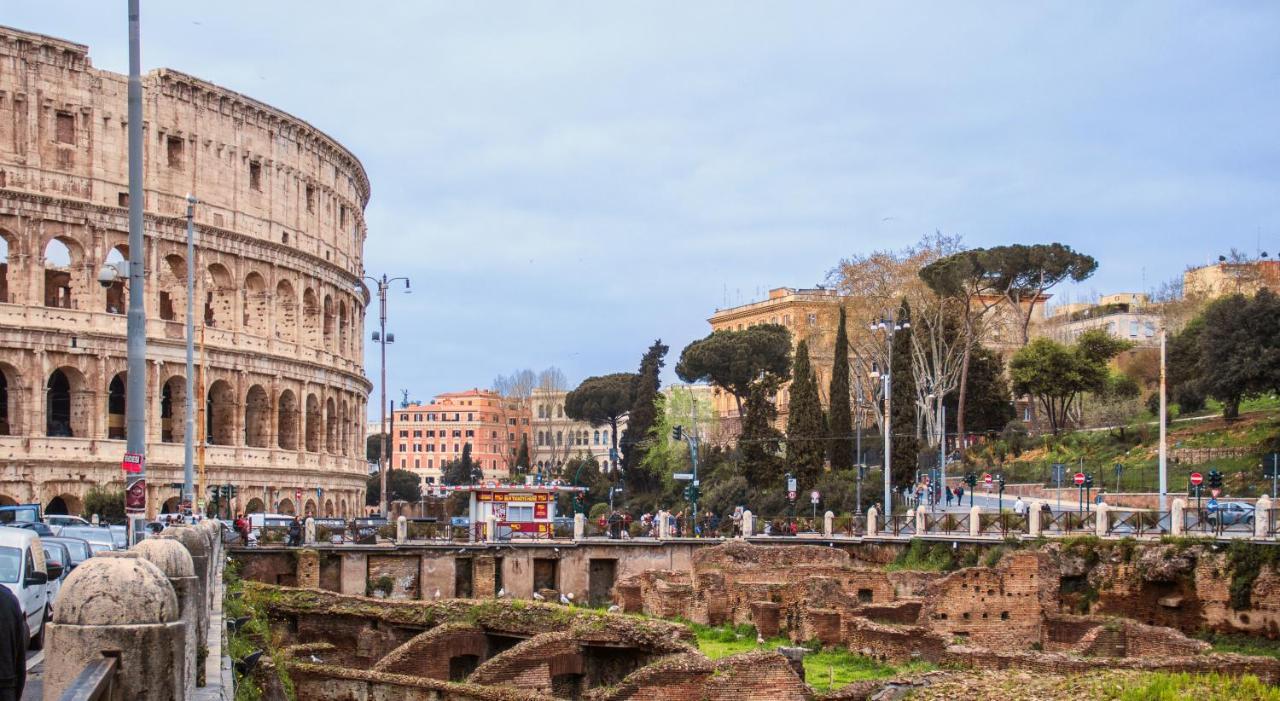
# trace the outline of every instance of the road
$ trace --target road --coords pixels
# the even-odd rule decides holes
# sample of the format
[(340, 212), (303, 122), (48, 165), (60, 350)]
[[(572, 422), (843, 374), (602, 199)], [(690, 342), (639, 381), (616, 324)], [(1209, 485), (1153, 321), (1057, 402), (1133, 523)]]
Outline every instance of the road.
[(21, 701), (41, 701), (43, 693), (43, 679), (42, 681), (44, 655), (44, 651), (27, 651), (27, 681)]

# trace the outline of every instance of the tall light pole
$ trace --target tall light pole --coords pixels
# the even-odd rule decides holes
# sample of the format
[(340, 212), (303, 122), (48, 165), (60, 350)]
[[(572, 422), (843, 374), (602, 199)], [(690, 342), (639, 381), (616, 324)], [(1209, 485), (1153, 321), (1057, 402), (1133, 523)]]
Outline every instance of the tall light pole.
[(891, 437), (891, 410), (893, 341), (896, 332), (910, 328), (910, 322), (905, 319), (895, 320), (892, 312), (878, 319), (873, 319), (870, 325), (871, 332), (880, 331), (885, 333), (887, 350), (885, 368), (882, 375), (883, 385), (883, 402), (884, 456), (883, 460), (884, 470), (884, 514), (887, 521), (892, 512), (891, 454), (892, 450)]
[[(391, 283), (403, 280), (406, 292), (410, 292), (410, 281), (408, 277), (389, 278), (384, 273), (379, 279), (364, 275), (363, 279), (371, 281), (376, 285), (379, 299), (379, 331), (372, 334), (372, 340), (380, 344), (381, 365), (380, 382), (381, 441), (379, 458), (380, 466), (380, 513), (385, 518), (388, 513), (387, 474), (390, 467), (389, 454), (389, 436), (387, 430), (386, 369), (386, 344), (394, 342), (394, 335), (388, 336), (386, 331), (387, 309), (387, 292)], [(357, 282), (357, 287), (362, 286)]]
[(863, 412), (863, 401), (860, 375), (855, 378), (855, 416), (856, 438), (856, 485), (857, 491), (855, 507), (855, 515), (861, 516), (861, 485), (863, 477), (862, 451), (861, 447)]
[(1166, 330), (1162, 323), (1160, 331), (1160, 371), (1159, 378), (1160, 382), (1159, 423), (1159, 457), (1158, 461), (1159, 481), (1159, 509), (1167, 512), (1167, 398), (1166, 375)]
[(195, 238), (193, 222), (194, 208), (197, 200), (190, 192), (187, 196), (186, 227), (187, 238), (186, 323), (186, 390), (184, 444), (184, 476), (182, 502), (188, 504), (195, 505), (194, 474), (194, 411), (196, 396), (194, 353), (194, 296), (195, 264)]
[[(126, 398), (127, 451), (135, 457), (138, 470), (128, 476), (126, 488), (126, 510), (133, 515), (146, 516), (146, 470), (145, 465), (146, 429), (146, 333), (144, 263), (143, 208), (144, 201), (143, 174), (142, 91), (140, 73), (140, 17), (139, 0), (128, 0), (129, 73), (127, 91), (127, 130), (129, 201), (128, 213), (129, 235), (129, 302), (127, 316), (127, 375)], [(130, 536), (135, 538), (133, 518), (129, 518)]]

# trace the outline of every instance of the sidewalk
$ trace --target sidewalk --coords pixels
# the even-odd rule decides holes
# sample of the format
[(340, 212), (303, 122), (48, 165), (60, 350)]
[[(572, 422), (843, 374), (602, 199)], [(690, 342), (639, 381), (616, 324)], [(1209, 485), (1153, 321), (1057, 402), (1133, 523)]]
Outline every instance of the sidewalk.
[(222, 574), (226, 556), (220, 556), (212, 563), (214, 571), (212, 578), (213, 595), (209, 616), (208, 652), (205, 662), (205, 672), (206, 686), (197, 688), (192, 701), (232, 701), (234, 697), (234, 680), (230, 658), (223, 655), (223, 646), (226, 628), (223, 618), (223, 601), (224, 595)]

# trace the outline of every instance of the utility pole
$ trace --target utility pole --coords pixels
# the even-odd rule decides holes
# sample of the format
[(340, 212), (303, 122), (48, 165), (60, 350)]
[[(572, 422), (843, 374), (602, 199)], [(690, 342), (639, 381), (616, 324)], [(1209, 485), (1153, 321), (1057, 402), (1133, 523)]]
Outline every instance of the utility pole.
[(147, 401), (146, 394), (146, 335), (143, 215), (143, 136), (142, 91), (140, 73), (140, 0), (128, 0), (129, 73), (127, 91), (127, 130), (129, 201), (128, 213), (129, 235), (129, 301), (127, 317), (127, 371), (126, 404), (127, 449), (137, 460), (137, 471), (127, 474), (126, 496), (130, 541), (138, 539), (134, 521), (146, 516), (146, 469), (145, 462)]
[(856, 487), (857, 491), (855, 509), (855, 515), (861, 515), (861, 487), (864, 471), (861, 446), (863, 413), (861, 379), (859, 375), (855, 380), (855, 394), (856, 400), (855, 408), (856, 444)]
[(873, 319), (869, 327), (873, 332), (878, 330), (885, 332), (887, 347), (885, 370), (882, 376), (883, 384), (883, 400), (884, 406), (883, 415), (884, 443), (883, 447), (884, 455), (884, 515), (887, 523), (892, 512), (891, 441), (891, 409), (893, 340), (897, 331), (910, 328), (909, 320), (899, 319), (895, 321), (892, 312), (878, 319)]
[(394, 335), (388, 336), (386, 331), (387, 311), (387, 293), (390, 283), (400, 281), (405, 282), (405, 291), (410, 292), (410, 282), (408, 277), (389, 278), (384, 273), (379, 279), (364, 275), (364, 279), (373, 282), (376, 286), (379, 302), (379, 331), (373, 334), (372, 340), (380, 344), (381, 371), (380, 376), (381, 447), (380, 454), (380, 513), (385, 518), (388, 513), (387, 482), (387, 473), (390, 468), (389, 451), (390, 438), (388, 434), (387, 417), (388, 401), (386, 397), (386, 344), (394, 342)]
[(1167, 397), (1166, 374), (1166, 328), (1162, 325), (1160, 332), (1160, 371), (1159, 378), (1160, 382), (1159, 421), (1159, 456), (1158, 460), (1159, 478), (1159, 511), (1167, 511)]
[(194, 464), (194, 410), (196, 398), (195, 388), (194, 335), (194, 300), (195, 252), (193, 218), (196, 199), (192, 194), (187, 194), (187, 228), (186, 333), (186, 390), (184, 444), (184, 476), (182, 502), (195, 505)]

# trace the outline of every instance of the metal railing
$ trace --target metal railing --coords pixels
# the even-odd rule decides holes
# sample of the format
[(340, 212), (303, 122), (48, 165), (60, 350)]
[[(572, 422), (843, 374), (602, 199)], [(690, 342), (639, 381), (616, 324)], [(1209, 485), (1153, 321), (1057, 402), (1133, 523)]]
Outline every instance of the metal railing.
[(1159, 535), (1167, 531), (1168, 527), (1170, 514), (1165, 512), (1146, 510), (1108, 509), (1106, 531), (1108, 535), (1128, 536), (1139, 537), (1146, 535)]
[(105, 652), (102, 658), (89, 662), (81, 671), (60, 697), (60, 701), (123, 701), (123, 690), (119, 682), (119, 657)]
[(891, 516), (887, 525), (886, 531), (896, 536), (901, 535), (916, 535), (916, 521), (914, 515), (910, 516), (899, 514)]
[(1080, 532), (1095, 532), (1096, 512), (1062, 511), (1050, 515), (1046, 514), (1041, 517), (1041, 526), (1042, 532), (1049, 533), (1066, 534)]
[(927, 533), (955, 534), (968, 535), (970, 531), (970, 513), (933, 513), (925, 516), (925, 529)]
[(998, 535), (1002, 537), (1026, 533), (1028, 529), (1027, 516), (1008, 512), (979, 514), (979, 535)]

